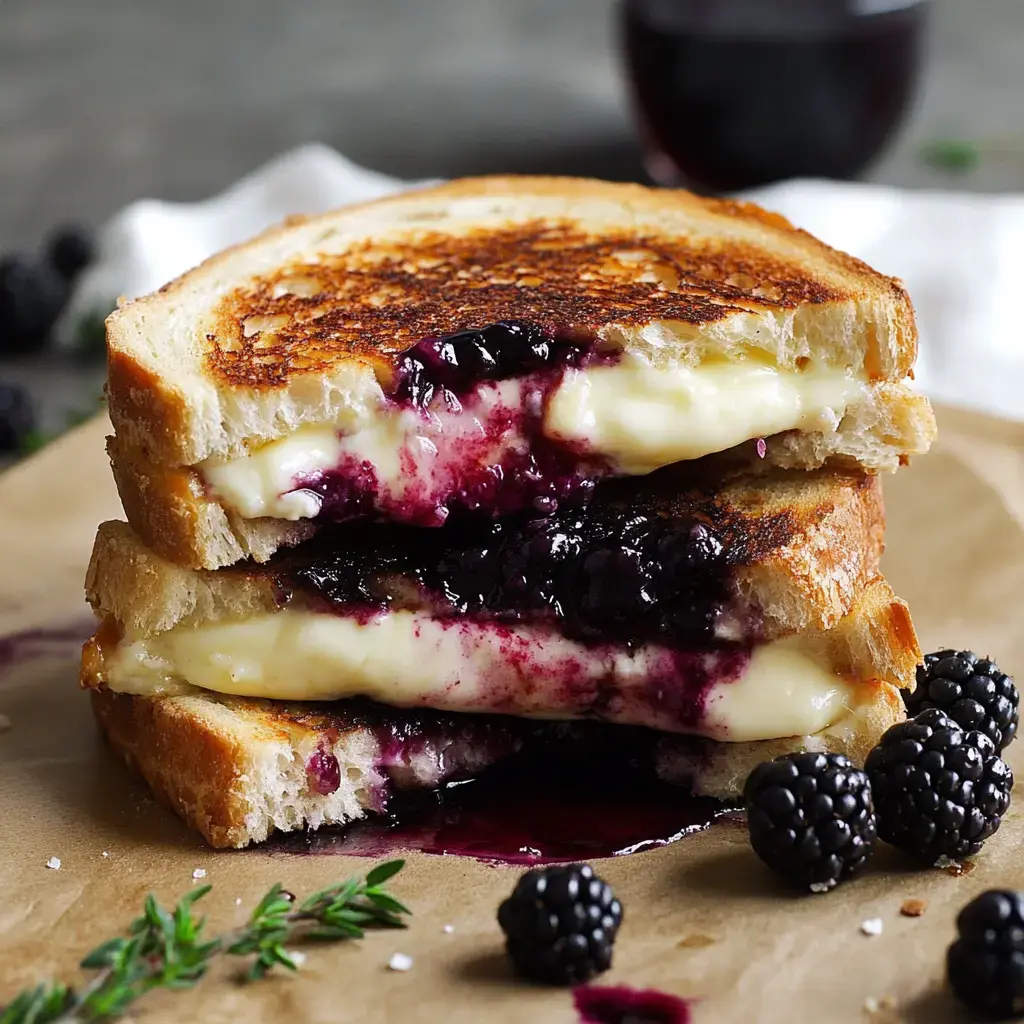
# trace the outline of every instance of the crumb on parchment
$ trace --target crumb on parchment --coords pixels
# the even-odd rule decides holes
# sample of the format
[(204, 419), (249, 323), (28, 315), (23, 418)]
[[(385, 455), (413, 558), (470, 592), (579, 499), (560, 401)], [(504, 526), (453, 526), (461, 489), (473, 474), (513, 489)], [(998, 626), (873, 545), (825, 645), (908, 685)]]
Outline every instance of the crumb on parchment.
[(928, 901), (915, 898), (908, 898), (903, 901), (900, 908), (900, 913), (902, 916), (914, 918), (922, 916), (928, 908)]

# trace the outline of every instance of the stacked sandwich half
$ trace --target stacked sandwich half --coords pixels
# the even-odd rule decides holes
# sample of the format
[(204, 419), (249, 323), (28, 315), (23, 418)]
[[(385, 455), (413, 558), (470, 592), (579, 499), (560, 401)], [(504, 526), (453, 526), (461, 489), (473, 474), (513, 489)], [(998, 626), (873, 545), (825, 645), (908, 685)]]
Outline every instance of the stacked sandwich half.
[(878, 572), (885, 523), (879, 476), (929, 448), (935, 425), (927, 401), (907, 386), (917, 348), (913, 312), (903, 286), (755, 207), (671, 192), (577, 180), (470, 179), (292, 223), (215, 257), (155, 294), (124, 306), (108, 319), (110, 456), (127, 519), (99, 527), (86, 588), (101, 625), (84, 650), (82, 676), (104, 732), (157, 794), (216, 846), (241, 846), (278, 831), (345, 822), (383, 809), (395, 787), (434, 787), (520, 753), (545, 731), (603, 730), (606, 738), (645, 735), (661, 776), (709, 796), (735, 796), (753, 763), (796, 748), (838, 750), (859, 759), (903, 712), (899, 689), (911, 685), (919, 651), (908, 611)]

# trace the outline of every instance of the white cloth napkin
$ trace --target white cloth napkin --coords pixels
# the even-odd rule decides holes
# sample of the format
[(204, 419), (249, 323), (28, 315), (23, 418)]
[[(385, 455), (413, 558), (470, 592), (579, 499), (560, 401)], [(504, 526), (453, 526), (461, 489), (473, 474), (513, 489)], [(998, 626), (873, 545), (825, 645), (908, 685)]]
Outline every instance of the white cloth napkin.
[[(817, 181), (794, 181), (749, 192), (746, 197), (776, 211), (828, 242), (905, 281), (916, 305), (922, 338), (917, 384), (934, 399), (1024, 420), (1024, 342), (1018, 342), (1017, 284), (1024, 279), (1024, 196), (994, 196), (955, 192), (912, 192), (874, 185)], [(223, 247), (243, 240), (294, 213), (313, 213), (423, 184), (404, 182), (360, 167), (326, 146), (311, 143), (282, 155), (218, 195), (193, 205), (142, 199), (121, 211), (100, 232), (98, 260), (82, 278), (63, 321), (66, 336), (83, 314), (107, 312), (118, 296), (133, 297), (151, 291)]]

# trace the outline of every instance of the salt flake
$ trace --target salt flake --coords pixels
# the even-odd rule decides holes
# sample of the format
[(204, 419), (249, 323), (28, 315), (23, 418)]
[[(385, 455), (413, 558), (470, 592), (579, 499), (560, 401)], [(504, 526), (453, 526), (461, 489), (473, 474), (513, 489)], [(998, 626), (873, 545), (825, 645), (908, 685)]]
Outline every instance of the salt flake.
[(207, 874), (206, 870), (202, 868), (196, 868), (192, 873), (192, 879), (197, 880), (205, 878)]
[(393, 954), (388, 963), (388, 968), (393, 971), (400, 972), (407, 972), (413, 967), (413, 960), (411, 956), (398, 952)]
[(49, 869), (54, 870), (59, 870), (62, 865), (60, 858), (54, 857), (50, 857), (46, 862), (45, 866)]
[(443, 925), (443, 932), (446, 934), (453, 934), (455, 930), (453, 925), (449, 924)]
[(867, 936), (877, 936), (883, 933), (883, 922), (881, 918), (876, 917), (862, 921), (860, 928), (861, 932)]

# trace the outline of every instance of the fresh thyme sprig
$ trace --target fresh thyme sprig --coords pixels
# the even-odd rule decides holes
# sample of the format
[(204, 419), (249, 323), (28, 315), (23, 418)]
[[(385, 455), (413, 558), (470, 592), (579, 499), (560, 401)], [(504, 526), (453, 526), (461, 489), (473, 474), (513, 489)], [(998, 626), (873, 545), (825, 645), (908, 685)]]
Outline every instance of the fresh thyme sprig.
[(143, 915), (131, 924), (127, 937), (114, 938), (97, 947), (80, 962), (82, 967), (100, 972), (79, 991), (59, 983), (46, 983), (19, 993), (0, 1013), (0, 1024), (100, 1024), (123, 1015), (129, 1006), (154, 988), (180, 989), (192, 987), (203, 977), (214, 958), (220, 954), (254, 957), (244, 976), (248, 981), (264, 977), (276, 964), (294, 971), (299, 965), (284, 943), (300, 938), (337, 940), (362, 937), (367, 927), (405, 927), (401, 916), (411, 912), (385, 889), (386, 883), (403, 868), (405, 861), (397, 860), (378, 865), (363, 878), (353, 878), (317, 892), (300, 904), (278, 883), (265, 894), (245, 925), (204, 942), (205, 918), (194, 917), (193, 905), (213, 888), (207, 884), (190, 892), (169, 912), (151, 894), (145, 901)]

